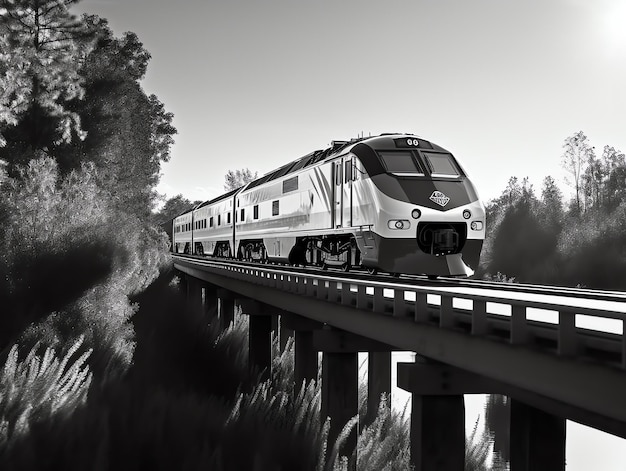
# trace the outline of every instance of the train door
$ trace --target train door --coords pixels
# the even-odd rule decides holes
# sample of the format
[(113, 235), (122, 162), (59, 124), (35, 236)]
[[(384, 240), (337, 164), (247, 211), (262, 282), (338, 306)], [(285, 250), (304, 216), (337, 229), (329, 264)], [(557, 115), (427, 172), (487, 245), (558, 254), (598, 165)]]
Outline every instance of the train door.
[(350, 156), (343, 159), (343, 193), (342, 204), (343, 210), (342, 223), (342, 227), (352, 227), (352, 199), (353, 163), (353, 157)]
[(343, 184), (343, 170), (342, 159), (338, 159), (333, 162), (333, 177), (334, 181), (333, 190), (333, 209), (332, 214), (333, 228), (338, 228), (343, 226), (343, 199), (344, 195)]

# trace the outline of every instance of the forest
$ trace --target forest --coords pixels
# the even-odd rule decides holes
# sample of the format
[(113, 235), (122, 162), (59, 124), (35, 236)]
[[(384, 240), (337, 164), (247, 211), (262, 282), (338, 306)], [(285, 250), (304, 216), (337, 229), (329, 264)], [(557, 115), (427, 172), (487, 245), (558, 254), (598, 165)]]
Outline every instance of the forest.
[[(186, 304), (168, 255), (168, 239), (159, 225), (193, 204), (180, 195), (163, 202), (156, 190), (162, 163), (168, 161), (176, 132), (172, 115), (155, 95), (147, 95), (141, 85), (151, 57), (134, 32), (116, 38), (105, 19), (92, 15), (77, 17), (69, 11), (78, 0), (0, 0), (0, 325), (0, 461), (3, 469), (290, 469), (341, 470), (358, 462), (358, 470), (408, 469), (408, 428), (405, 416), (391, 409), (383, 396), (375, 422), (359, 430), (359, 456), (341, 457), (341, 442), (327, 443), (328, 423), (319, 415), (320, 383), (293, 385), (293, 340), (281, 351), (275, 338), (272, 378), (264, 383), (247, 366), (247, 324), (242, 315), (223, 333), (207, 321), (206, 313)], [(626, 164), (624, 154), (607, 145), (599, 157), (582, 131), (565, 139), (562, 158), (574, 197), (567, 201), (553, 178), (547, 177), (538, 195), (528, 181), (512, 178), (500, 197), (488, 203), (488, 235), (478, 276), (498, 280), (619, 289), (626, 284), (624, 228), (626, 221)], [(467, 469), (500, 469), (491, 458), (492, 429), (468, 437)], [(252, 176), (252, 172), (235, 171), (226, 176), (226, 185)], [(363, 396), (359, 416), (365, 415)], [(346, 434), (357, 423), (346, 424)]]
[(571, 192), (572, 197), (567, 200), (553, 177), (545, 177), (538, 195), (528, 180), (511, 177), (507, 186), (499, 197), (487, 203), (487, 235), (477, 276), (504, 281), (618, 290), (626, 289), (626, 162), (624, 153), (606, 144), (601, 155), (597, 155), (584, 132), (578, 131), (564, 140), (561, 162), (568, 176), (566, 191)]

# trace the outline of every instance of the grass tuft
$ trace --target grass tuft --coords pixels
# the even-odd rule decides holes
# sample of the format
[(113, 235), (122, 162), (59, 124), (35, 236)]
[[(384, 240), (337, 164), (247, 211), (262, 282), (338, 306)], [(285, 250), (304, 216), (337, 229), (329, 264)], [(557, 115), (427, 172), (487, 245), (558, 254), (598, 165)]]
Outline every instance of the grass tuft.
[(19, 361), (18, 346), (14, 345), (10, 350), (0, 377), (0, 449), (11, 443), (14, 437), (27, 433), (35, 420), (46, 420), (61, 410), (68, 413), (85, 402), (92, 378), (92, 374), (86, 363), (92, 351), (88, 350), (70, 363), (84, 342), (81, 336), (68, 350), (60, 360), (53, 349), (47, 348), (42, 356), (37, 354), (40, 344), (35, 345), (23, 360)]

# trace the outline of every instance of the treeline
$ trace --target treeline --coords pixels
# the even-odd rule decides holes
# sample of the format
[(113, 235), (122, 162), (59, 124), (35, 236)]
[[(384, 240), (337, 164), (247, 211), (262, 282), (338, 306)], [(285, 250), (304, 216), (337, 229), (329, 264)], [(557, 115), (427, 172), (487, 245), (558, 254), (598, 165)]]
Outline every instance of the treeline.
[(568, 202), (552, 177), (546, 177), (538, 194), (527, 179), (511, 178), (501, 196), (487, 204), (487, 236), (478, 276), (523, 282), (585, 287), (603, 289), (626, 289), (626, 159), (623, 153), (607, 145), (598, 157), (582, 130), (565, 139), (562, 164), (567, 173), (573, 196)]
[(0, 1), (0, 365), (4, 365), (0, 379), (0, 456), (35, 426), (59, 414), (66, 416), (86, 402), (88, 394), (125, 377), (133, 362), (137, 341), (132, 319), (138, 309), (134, 298), (153, 282), (168, 262), (168, 239), (155, 223), (152, 212), (158, 196), (155, 190), (162, 162), (168, 161), (173, 134), (172, 117), (155, 95), (147, 95), (139, 85), (151, 57), (133, 32), (116, 38), (104, 19), (88, 15), (78, 18), (68, 10), (77, 1), (35, 0)]

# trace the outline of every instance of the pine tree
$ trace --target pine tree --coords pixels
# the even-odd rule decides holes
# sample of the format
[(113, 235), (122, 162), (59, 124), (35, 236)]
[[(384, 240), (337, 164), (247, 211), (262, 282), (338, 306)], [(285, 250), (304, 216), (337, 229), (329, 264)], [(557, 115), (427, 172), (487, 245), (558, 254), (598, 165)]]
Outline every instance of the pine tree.
[(62, 142), (68, 142), (74, 137), (83, 138), (85, 134), (81, 127), (79, 115), (67, 108), (68, 101), (82, 98), (84, 93), (83, 80), (78, 73), (78, 67), (91, 47), (93, 35), (85, 23), (69, 12), (69, 8), (79, 0), (0, 0), (0, 30), (3, 42), (0, 57), (0, 145), (8, 147), (0, 155), (8, 161), (10, 174), (18, 163), (25, 163), (40, 151), (45, 152)]

